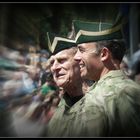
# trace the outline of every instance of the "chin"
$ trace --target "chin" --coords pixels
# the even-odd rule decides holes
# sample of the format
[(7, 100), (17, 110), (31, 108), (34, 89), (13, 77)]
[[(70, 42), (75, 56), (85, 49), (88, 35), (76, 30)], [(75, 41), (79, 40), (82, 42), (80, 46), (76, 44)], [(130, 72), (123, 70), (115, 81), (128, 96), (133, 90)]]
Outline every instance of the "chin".
[(81, 74), (82, 79), (85, 79), (89, 77), (85, 74)]
[(65, 83), (57, 83), (57, 86), (62, 87), (64, 87)]
[(59, 79), (55, 81), (58, 81), (56, 82), (57, 86), (62, 87), (66, 87), (69, 83), (70, 80), (68, 78), (67, 80), (65, 79), (61, 80), (63, 79)]
[(58, 88), (59, 87), (63, 87), (63, 84), (61, 83), (57, 83)]
[(87, 75), (83, 72), (80, 73), (81, 77), (85, 77)]

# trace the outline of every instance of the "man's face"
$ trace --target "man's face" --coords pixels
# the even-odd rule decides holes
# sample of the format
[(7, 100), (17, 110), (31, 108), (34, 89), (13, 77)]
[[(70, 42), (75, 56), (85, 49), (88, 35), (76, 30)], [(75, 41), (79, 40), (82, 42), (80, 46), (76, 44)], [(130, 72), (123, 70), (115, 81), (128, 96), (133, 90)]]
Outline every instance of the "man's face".
[(78, 45), (78, 50), (74, 57), (75, 60), (79, 62), (81, 75), (84, 79), (85, 78), (92, 80), (96, 80), (95, 81), (99, 79), (101, 67), (102, 67), (102, 63), (100, 59), (100, 54), (97, 53), (96, 48), (96, 43), (83, 43)]
[(74, 82), (79, 79), (77, 78), (81, 78), (80, 75), (80, 70), (78, 62), (77, 62), (73, 59), (74, 55), (75, 54), (73, 54), (71, 49), (67, 49), (69, 50), (64, 50), (60, 52), (55, 55), (51, 56), (50, 61), (51, 67), (51, 71), (53, 75), (54, 81), (56, 82), (57, 86), (65, 88), (64, 87), (70, 86), (70, 84), (74, 83)]

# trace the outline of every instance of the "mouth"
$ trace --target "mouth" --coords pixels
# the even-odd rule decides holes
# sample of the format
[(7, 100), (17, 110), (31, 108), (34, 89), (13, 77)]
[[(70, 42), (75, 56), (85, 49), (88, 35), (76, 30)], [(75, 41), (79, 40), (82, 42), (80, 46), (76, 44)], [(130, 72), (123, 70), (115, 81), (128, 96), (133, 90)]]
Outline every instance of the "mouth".
[(55, 76), (58, 80), (58, 78), (62, 78), (66, 75), (62, 74), (56, 74)]

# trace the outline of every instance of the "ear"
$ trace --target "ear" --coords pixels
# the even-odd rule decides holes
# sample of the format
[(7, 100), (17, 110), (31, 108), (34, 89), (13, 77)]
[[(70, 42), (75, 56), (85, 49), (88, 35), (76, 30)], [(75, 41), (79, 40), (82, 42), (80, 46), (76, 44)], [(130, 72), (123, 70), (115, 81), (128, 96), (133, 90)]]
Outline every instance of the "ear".
[(110, 53), (108, 49), (109, 48), (104, 47), (101, 51), (100, 56), (101, 57), (101, 61), (105, 61), (106, 60), (110, 57)]

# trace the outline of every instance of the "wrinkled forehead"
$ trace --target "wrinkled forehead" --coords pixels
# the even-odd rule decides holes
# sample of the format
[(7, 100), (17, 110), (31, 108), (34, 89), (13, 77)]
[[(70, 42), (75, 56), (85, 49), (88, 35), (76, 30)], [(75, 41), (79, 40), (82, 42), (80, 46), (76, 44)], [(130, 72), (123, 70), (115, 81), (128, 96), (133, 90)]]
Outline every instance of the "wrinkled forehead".
[(71, 49), (66, 49), (57, 53), (57, 54), (51, 56), (50, 59), (51, 60), (52, 60), (60, 58), (64, 58), (68, 57), (66, 58), (74, 57), (75, 54), (77, 50), (77, 48), (69, 48)]
[(65, 50), (60, 52), (59, 52), (56, 54), (51, 56), (50, 60), (54, 60), (60, 58), (62, 58), (68, 56), (68, 54), (69, 52)]

